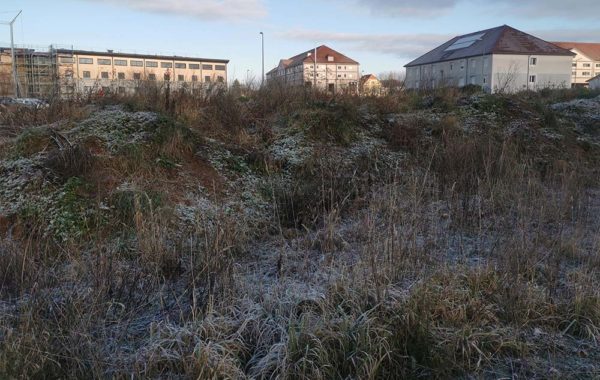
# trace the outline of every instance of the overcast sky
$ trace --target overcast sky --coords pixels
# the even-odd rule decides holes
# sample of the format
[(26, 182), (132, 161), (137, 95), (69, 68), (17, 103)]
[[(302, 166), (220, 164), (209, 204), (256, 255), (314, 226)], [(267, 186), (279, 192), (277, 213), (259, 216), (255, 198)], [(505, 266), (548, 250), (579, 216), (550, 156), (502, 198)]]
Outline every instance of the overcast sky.
[[(403, 65), (454, 36), (506, 24), (549, 40), (600, 41), (600, 0), (580, 0), (573, 2), (562, 0), (439, 0), (421, 1), (383, 0), (309, 0), (295, 1), (273, 0), (1, 0), (0, 5), (0, 18), (6, 21), (20, 8), (24, 12), (15, 25), (15, 43), (42, 47), (51, 44), (72, 45), (76, 48), (104, 50), (108, 49), (146, 53), (189, 55), (202, 57), (230, 59), (229, 77), (244, 80), (248, 75), (259, 78), (261, 69), (260, 30), (265, 32), (266, 71), (277, 65), (280, 58), (286, 58), (321, 44), (326, 44), (360, 62), (364, 73), (379, 73), (402, 70)], [(5, 46), (9, 40), (9, 28), (0, 26), (0, 41)]]

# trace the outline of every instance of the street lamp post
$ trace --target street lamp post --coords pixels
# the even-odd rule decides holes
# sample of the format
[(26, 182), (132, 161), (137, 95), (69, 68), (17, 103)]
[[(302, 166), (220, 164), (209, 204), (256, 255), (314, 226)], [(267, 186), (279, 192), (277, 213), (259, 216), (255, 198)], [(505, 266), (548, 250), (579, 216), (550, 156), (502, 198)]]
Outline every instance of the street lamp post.
[(264, 55), (264, 34), (261, 30), (260, 35), (261, 35), (262, 51), (262, 69), (261, 86), (265, 85), (264, 84), (265, 76)]
[(19, 97), (18, 84), (18, 79), (16, 65), (16, 60), (14, 46), (13, 29), (13, 25), (16, 20), (22, 11), (19, 11), (17, 15), (9, 22), (0, 22), (0, 24), (9, 25), (10, 27), (11, 50), (12, 68), (13, 73), (14, 89), (14, 96), (18, 98)]

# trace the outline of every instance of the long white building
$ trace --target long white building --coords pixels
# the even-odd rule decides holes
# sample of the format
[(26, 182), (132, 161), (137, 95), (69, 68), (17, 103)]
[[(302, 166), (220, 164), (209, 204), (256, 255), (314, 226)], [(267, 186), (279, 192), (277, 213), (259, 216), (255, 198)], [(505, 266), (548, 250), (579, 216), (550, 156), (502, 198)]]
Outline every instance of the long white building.
[(489, 92), (514, 92), (524, 90), (537, 90), (543, 88), (559, 88), (571, 86), (571, 70), (574, 53), (568, 50), (508, 26), (504, 26), (480, 31), (456, 37), (411, 62), (406, 65), (406, 87), (412, 89), (424, 89), (445, 86), (463, 87), (469, 85), (477, 85)]

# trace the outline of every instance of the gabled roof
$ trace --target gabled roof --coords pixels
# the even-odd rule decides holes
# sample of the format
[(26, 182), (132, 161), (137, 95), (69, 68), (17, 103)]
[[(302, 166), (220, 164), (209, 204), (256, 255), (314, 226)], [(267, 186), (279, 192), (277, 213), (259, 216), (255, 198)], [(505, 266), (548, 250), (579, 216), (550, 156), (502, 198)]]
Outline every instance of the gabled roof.
[(364, 83), (370, 80), (377, 80), (378, 82), (378, 78), (373, 74), (368, 74), (366, 75), (365, 75), (360, 78), (360, 82), (363, 83)]
[(552, 42), (556, 45), (565, 49), (570, 49), (568, 50), (576, 49), (584, 55), (591, 59), (596, 61), (600, 61), (600, 43), (594, 43), (572, 42)]
[(590, 82), (594, 80), (600, 79), (600, 74), (586, 81), (589, 82)]
[[(331, 63), (354, 64), (358, 64), (358, 62), (324, 45), (322, 45), (316, 48), (317, 63)], [(288, 59), (281, 59), (280, 64), (285, 64), (285, 67), (293, 67), (305, 63), (315, 63), (315, 49), (311, 49)], [(333, 57), (333, 62), (328, 60), (329, 56)]]
[(506, 25), (494, 28), (480, 31), (456, 37), (443, 44), (422, 56), (404, 66), (407, 67), (466, 58), (491, 54), (546, 55), (573, 56), (574, 54), (568, 50), (518, 30)]

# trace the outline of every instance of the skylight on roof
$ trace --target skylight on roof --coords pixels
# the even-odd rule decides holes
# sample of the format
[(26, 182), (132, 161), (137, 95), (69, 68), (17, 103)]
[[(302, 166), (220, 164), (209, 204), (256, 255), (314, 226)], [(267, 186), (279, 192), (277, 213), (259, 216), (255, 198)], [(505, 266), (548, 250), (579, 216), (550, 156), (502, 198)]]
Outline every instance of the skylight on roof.
[(482, 34), (478, 34), (460, 38), (451, 45), (444, 50), (445, 51), (451, 51), (461, 49), (468, 47), (472, 45), (477, 41), (481, 39), (485, 34), (486, 33), (480, 33)]

